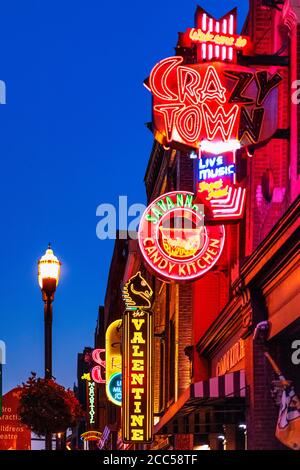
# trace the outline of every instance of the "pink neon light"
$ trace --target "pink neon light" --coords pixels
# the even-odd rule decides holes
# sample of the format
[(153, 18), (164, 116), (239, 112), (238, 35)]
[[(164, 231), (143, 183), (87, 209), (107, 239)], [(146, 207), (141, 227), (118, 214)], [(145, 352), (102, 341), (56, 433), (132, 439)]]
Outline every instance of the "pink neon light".
[(206, 31), (207, 23), (207, 15), (204, 13), (202, 16), (202, 30), (205, 31)]
[(208, 27), (209, 32), (213, 31), (213, 20), (211, 17), (209, 20), (209, 29)]
[(202, 58), (205, 59), (206, 59), (207, 45), (208, 44), (204, 43), (202, 45)]
[(94, 349), (92, 353), (92, 357), (94, 362), (98, 364), (99, 365), (94, 366), (92, 370), (91, 371), (91, 376), (93, 381), (97, 383), (105, 383), (105, 379), (103, 378), (102, 377), (102, 369), (105, 370), (106, 364), (105, 360), (102, 360), (101, 355), (101, 353), (105, 353), (105, 349)]
[[(150, 87), (154, 95), (162, 99), (169, 101), (174, 101), (174, 99), (178, 99), (178, 96), (169, 89), (167, 85), (167, 80), (171, 71), (180, 64), (184, 59), (180, 56), (174, 56), (163, 60), (158, 63), (153, 69), (150, 75), (149, 81)], [(164, 94), (162, 94), (160, 90), (157, 89), (156, 84), (156, 77), (158, 73), (161, 73), (161, 69), (165, 70), (164, 71), (161, 80), (160, 84)]]
[(215, 55), (218, 59), (220, 56), (220, 46), (218, 45), (216, 46), (215, 47)]
[(225, 18), (223, 21), (223, 28), (222, 29), (224, 34), (227, 34), (227, 21)]
[(213, 48), (212, 44), (209, 44), (208, 47), (208, 59), (211, 60), (213, 56)]
[(228, 113), (226, 113), (223, 107), (220, 105), (214, 114), (206, 104), (202, 104), (203, 110), (204, 121), (208, 138), (208, 140), (214, 140), (214, 139), (219, 131), (223, 141), (227, 141), (230, 139), (234, 125), (235, 124), (239, 109), (239, 105), (234, 105)]
[[(223, 104), (226, 102), (225, 92), (226, 94), (226, 88), (222, 86), (218, 75), (216, 70), (213, 66), (209, 66), (207, 69), (201, 89), (199, 90), (200, 98), (203, 103), (208, 99), (215, 99)], [(213, 94), (210, 87), (214, 85), (216, 91)]]
[(218, 34), (220, 31), (220, 23), (221, 22), (217, 21), (215, 23), (215, 30)]
[(229, 20), (229, 34), (234, 34), (234, 20), (233, 15), (230, 15)]
[(228, 56), (229, 60), (233, 60), (233, 49), (234, 48), (230, 47), (228, 49)]
[[(230, 201), (228, 201), (228, 197), (222, 200), (217, 200), (211, 201), (211, 206), (216, 208), (212, 210), (214, 218), (230, 218), (240, 217), (243, 213), (246, 194), (246, 188), (231, 188), (229, 189)], [(227, 200), (229, 203), (228, 205)]]
[(222, 46), (222, 59), (225, 60), (226, 58), (227, 53), (226, 46)]

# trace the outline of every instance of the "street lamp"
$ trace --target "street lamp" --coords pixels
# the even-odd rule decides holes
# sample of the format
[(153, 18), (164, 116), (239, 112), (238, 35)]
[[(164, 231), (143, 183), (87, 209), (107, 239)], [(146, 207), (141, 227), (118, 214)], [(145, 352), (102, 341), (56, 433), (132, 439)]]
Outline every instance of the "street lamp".
[[(44, 303), (44, 317), (45, 351), (45, 379), (52, 379), (52, 303), (54, 299), (54, 295), (59, 281), (61, 263), (54, 254), (49, 243), (46, 253), (42, 256), (38, 262), (38, 281), (42, 292), (42, 296)], [(52, 437), (51, 433), (46, 433), (45, 440), (45, 444), (46, 450), (52, 450)]]

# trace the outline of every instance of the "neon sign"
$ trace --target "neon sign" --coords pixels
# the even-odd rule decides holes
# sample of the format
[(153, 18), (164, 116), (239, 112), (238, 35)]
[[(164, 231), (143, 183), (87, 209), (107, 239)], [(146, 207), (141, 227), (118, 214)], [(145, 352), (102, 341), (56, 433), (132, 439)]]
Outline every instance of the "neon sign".
[(122, 402), (122, 373), (121, 375), (122, 367), (121, 344), (121, 332), (122, 320), (116, 320), (109, 325), (106, 331), (106, 393), (109, 400), (116, 405), (121, 406)]
[(125, 311), (124, 318), (124, 358), (125, 364), (124, 377), (123, 410), (123, 442), (152, 442), (152, 437), (153, 417), (152, 380), (151, 376), (152, 362), (151, 358), (152, 354), (152, 312), (139, 310), (134, 312), (130, 311)]
[(89, 423), (90, 425), (95, 424), (95, 382), (89, 381), (87, 382), (88, 386), (88, 393), (89, 413)]
[(105, 383), (105, 378), (103, 377), (103, 373), (105, 370), (106, 365), (104, 360), (101, 357), (101, 353), (105, 353), (105, 349), (94, 349), (92, 353), (92, 357), (93, 361), (97, 364), (91, 370), (91, 377), (94, 382), (101, 384)]
[(236, 62), (237, 58), (237, 52), (241, 51), (249, 53), (251, 46), (250, 38), (245, 36), (236, 35), (237, 21), (237, 10), (234, 9), (218, 20), (208, 14), (203, 8), (197, 6), (195, 28), (189, 28), (184, 35), (186, 45), (193, 44), (197, 45), (197, 61), (213, 60), (217, 61)]
[(236, 165), (235, 152), (227, 152), (220, 155), (216, 155), (207, 153), (201, 153), (201, 158), (197, 161), (196, 180), (196, 186), (195, 190), (197, 202), (204, 204), (205, 208), (205, 220), (207, 224), (216, 223), (230, 223), (234, 220), (238, 220), (243, 217), (246, 197), (246, 189), (241, 187), (236, 184)]
[(218, 156), (210, 156), (199, 159), (199, 175), (198, 177), (199, 181), (208, 180), (214, 179), (226, 176), (233, 176), (235, 173), (235, 163), (227, 163), (223, 155)]
[(238, 142), (240, 146), (254, 145), (267, 140), (272, 137), (277, 128), (277, 87), (282, 79), (278, 73), (271, 74), (265, 71), (257, 71), (242, 66), (219, 63), (184, 64), (184, 58), (180, 56), (174, 56), (163, 60), (154, 67), (149, 77), (149, 86), (153, 96), (153, 120), (155, 137), (162, 145), (182, 145), (200, 149), (202, 141), (215, 142)]
[(190, 280), (198, 278), (203, 275), (215, 265), (222, 253), (225, 237), (225, 231), (223, 226), (204, 226), (204, 214), (200, 205), (194, 204), (193, 193), (183, 192), (170, 192), (159, 197), (148, 206), (141, 219), (138, 235), (140, 249), (143, 256), (148, 265), (165, 280)]
[[(123, 316), (123, 366), (122, 421), (122, 438), (125, 443), (133, 442), (142, 443), (148, 443), (152, 441), (153, 431), (153, 403), (152, 380), (152, 355), (153, 333), (152, 314), (149, 309), (151, 306), (151, 299), (153, 292), (146, 280), (143, 278), (140, 272), (130, 278), (123, 288), (123, 298), (125, 299), (126, 309)], [(146, 307), (140, 306), (146, 303)]]
[(102, 435), (102, 433), (98, 431), (92, 430), (84, 433), (80, 435), (81, 440), (86, 442), (91, 441), (98, 441), (101, 439)]

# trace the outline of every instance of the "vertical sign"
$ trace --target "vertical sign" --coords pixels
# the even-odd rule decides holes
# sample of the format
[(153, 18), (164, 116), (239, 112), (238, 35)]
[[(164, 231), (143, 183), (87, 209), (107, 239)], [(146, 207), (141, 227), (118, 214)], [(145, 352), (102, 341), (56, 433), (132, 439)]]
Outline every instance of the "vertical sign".
[(123, 289), (123, 296), (126, 306), (126, 310), (123, 316), (123, 335), (122, 339), (123, 349), (123, 363), (122, 367), (123, 379), (122, 406), (122, 438), (125, 443), (151, 443), (153, 435), (153, 402), (152, 379), (152, 357), (153, 331), (152, 314), (150, 310), (153, 291), (139, 271), (125, 285)]
[(121, 344), (121, 334), (122, 320), (120, 319), (111, 323), (108, 327), (106, 331), (106, 393), (109, 400), (117, 406), (121, 406), (122, 402), (122, 367)]

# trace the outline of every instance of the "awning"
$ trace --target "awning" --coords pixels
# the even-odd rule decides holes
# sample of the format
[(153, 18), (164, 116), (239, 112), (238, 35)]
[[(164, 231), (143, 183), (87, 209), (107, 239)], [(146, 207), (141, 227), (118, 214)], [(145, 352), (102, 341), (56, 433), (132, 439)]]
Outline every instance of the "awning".
[(222, 403), (235, 406), (238, 407), (244, 406), (244, 400), (246, 395), (245, 372), (244, 370), (239, 370), (222, 376), (211, 378), (205, 381), (201, 381), (190, 385), (174, 404), (166, 411), (154, 428), (154, 433), (158, 433), (160, 431), (173, 420), (192, 413), (201, 406), (213, 406)]

